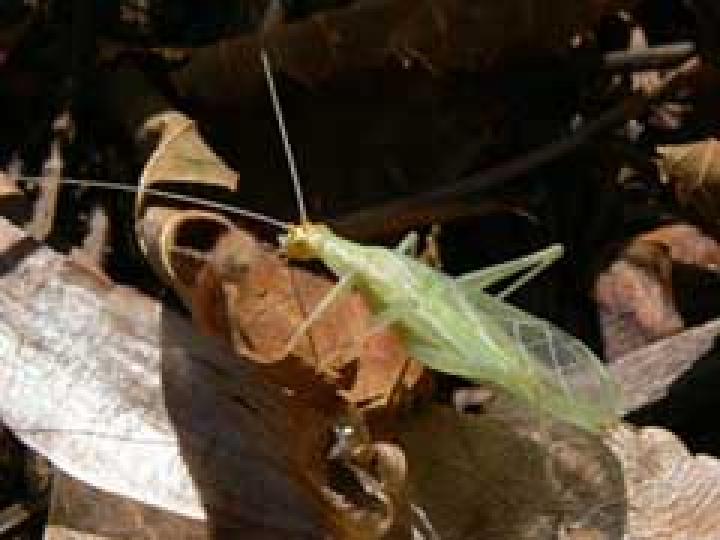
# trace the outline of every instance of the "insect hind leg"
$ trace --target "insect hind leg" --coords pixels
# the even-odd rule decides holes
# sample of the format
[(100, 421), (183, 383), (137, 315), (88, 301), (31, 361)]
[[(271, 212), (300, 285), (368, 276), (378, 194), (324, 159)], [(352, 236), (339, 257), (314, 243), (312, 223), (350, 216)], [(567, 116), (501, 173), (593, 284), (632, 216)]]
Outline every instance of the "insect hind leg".
[(483, 291), (494, 284), (512, 276), (521, 275), (497, 295), (499, 299), (504, 299), (542, 272), (562, 256), (563, 250), (562, 245), (555, 244), (544, 249), (517, 259), (495, 265), (462, 275), (456, 278), (456, 282), (464, 292)]

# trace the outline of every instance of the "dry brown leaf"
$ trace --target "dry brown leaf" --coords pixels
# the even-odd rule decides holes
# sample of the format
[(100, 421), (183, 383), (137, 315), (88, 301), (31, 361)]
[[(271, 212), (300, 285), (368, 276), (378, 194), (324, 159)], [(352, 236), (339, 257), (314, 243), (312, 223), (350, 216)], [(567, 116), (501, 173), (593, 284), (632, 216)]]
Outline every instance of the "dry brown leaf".
[(372, 315), (363, 298), (357, 294), (349, 294), (333, 303), (305, 337), (300, 340), (286, 361), (278, 356), (296, 329), (333, 285), (332, 281), (302, 269), (290, 267), (275, 251), (259, 244), (246, 233), (235, 231), (220, 240), (211, 256), (213, 263), (205, 266), (197, 280), (192, 309), (197, 323), (205, 332), (224, 337), (239, 351), (249, 349), (261, 360), (277, 363), (278, 372), (285, 372), (286, 384), (297, 385), (299, 373), (304, 372), (312, 378), (321, 377), (337, 385), (347, 400), (365, 409), (383, 408), (397, 404), (396, 400), (419, 381), (422, 369), (409, 359), (400, 339), (389, 331), (372, 332)]
[(674, 303), (672, 292), (671, 271), (672, 263), (668, 250), (655, 243), (639, 240), (633, 242), (609, 268), (598, 276), (594, 288), (594, 297), (597, 304), (603, 339), (604, 357), (614, 359), (664, 336), (671, 335), (681, 330), (684, 325), (682, 318)]
[[(173, 201), (161, 198), (157, 207), (149, 207), (149, 200), (153, 199), (144, 189), (163, 189), (163, 184), (189, 184), (197, 186), (210, 187), (233, 191), (237, 188), (238, 174), (228, 167), (203, 140), (194, 122), (183, 114), (173, 110), (149, 117), (143, 125), (141, 139), (157, 141), (155, 149), (147, 161), (140, 178), (140, 190), (136, 198), (135, 213), (135, 227), (138, 232), (138, 243), (158, 274), (177, 290), (183, 298), (187, 299), (183, 281), (175, 275), (170, 253), (177, 231), (191, 221), (198, 222), (201, 216), (199, 211), (185, 215), (179, 210), (173, 209)], [(216, 213), (202, 212), (207, 223), (229, 223)], [(154, 208), (160, 209), (155, 214), (149, 215)]]
[(717, 270), (720, 266), (720, 244), (714, 239), (695, 226), (685, 223), (677, 223), (658, 228), (640, 235), (637, 241), (651, 242), (665, 246), (672, 261), (695, 266), (709, 270)]
[(651, 427), (637, 430), (625, 425), (611, 434), (607, 442), (622, 465), (627, 501), (626, 536), (629, 540), (715, 540), (720, 537), (720, 460), (704, 455), (692, 455), (677, 437), (667, 430)]
[[(233, 192), (237, 189), (238, 174), (227, 166), (204, 141), (193, 120), (182, 113), (175, 111), (168, 111), (152, 116), (144, 121), (140, 137), (146, 140), (157, 141), (157, 146), (147, 161), (141, 175), (140, 187), (162, 189), (162, 183), (190, 183), (223, 188)], [(145, 203), (145, 194), (140, 191), (136, 203), (136, 215), (141, 216)]]
[(94, 488), (56, 470), (53, 477), (52, 497), (44, 540), (106, 540), (121, 538), (131, 538), (141, 540), (172, 538), (179, 540), (205, 540), (209, 538), (205, 523), (175, 515), (147, 505)]
[(181, 299), (189, 306), (191, 302), (192, 289), (196, 274), (203, 261), (183, 256), (179, 248), (183, 246), (192, 249), (206, 248), (212, 245), (222, 233), (234, 228), (232, 222), (218, 213), (192, 209), (188, 210), (158, 205), (146, 209), (143, 217), (136, 222), (136, 230), (148, 261), (159, 277), (172, 287)]
[(621, 403), (625, 412), (633, 411), (657, 401), (666, 396), (672, 384), (692, 368), (694, 364), (711, 350), (720, 332), (720, 320), (716, 319), (700, 326), (694, 327), (627, 353), (613, 360), (609, 367), (610, 371), (617, 381), (621, 381)]
[[(198, 335), (187, 321), (129, 288), (118, 288), (98, 274), (42, 246), (0, 218), (0, 275), (1, 377), (3, 395), (12, 397), (2, 401), (3, 420), (16, 435), (69, 473), (92, 484), (196, 519), (205, 516), (215, 538), (283, 539), (287, 538), (365, 540), (375, 537), (375, 506), (354, 505), (353, 511), (335, 506), (325, 492), (335, 487), (328, 455), (341, 414), (348, 412), (332, 387), (316, 380), (309, 392), (294, 392), (271, 381), (264, 368), (236, 356), (216, 340)], [(136, 530), (118, 538), (139, 538), (138, 530), (153, 537), (151, 521), (160, 526), (163, 519), (158, 513), (129, 511)], [(90, 518), (82, 508), (67, 509), (77, 518)], [(98, 525), (104, 535), (112, 524), (105, 522)], [(107, 507), (94, 509), (95, 513), (113, 514)]]
[(137, 137), (139, 141), (155, 146), (142, 171), (135, 207), (135, 228), (140, 246), (154, 270), (186, 303), (190, 303), (188, 288), (195, 276), (176, 274), (184, 266), (176, 264), (176, 254), (175, 249), (184, 237), (192, 238), (192, 242), (199, 243), (205, 247), (212, 245), (222, 231), (230, 230), (234, 225), (219, 213), (193, 209), (176, 209), (177, 201), (148, 194), (145, 190), (163, 190), (164, 186), (181, 184), (232, 191), (237, 189), (238, 174), (227, 166), (217, 154), (206, 144), (193, 120), (179, 112), (170, 110), (149, 117), (144, 122)]
[(658, 146), (657, 151), (660, 156), (660, 165), (667, 179), (671, 184), (680, 203), (690, 208), (700, 216), (706, 223), (717, 231), (720, 225), (720, 142), (716, 139), (712, 138), (704, 141), (674, 145)]
[(640, 348), (657, 339), (677, 333), (685, 326), (674, 299), (678, 291), (673, 288), (673, 265), (680, 263), (713, 272), (720, 268), (720, 244), (696, 227), (683, 223), (674, 223), (643, 233), (632, 239), (608, 269), (598, 276), (594, 290), (594, 296), (598, 306), (603, 335), (605, 356), (611, 359)]

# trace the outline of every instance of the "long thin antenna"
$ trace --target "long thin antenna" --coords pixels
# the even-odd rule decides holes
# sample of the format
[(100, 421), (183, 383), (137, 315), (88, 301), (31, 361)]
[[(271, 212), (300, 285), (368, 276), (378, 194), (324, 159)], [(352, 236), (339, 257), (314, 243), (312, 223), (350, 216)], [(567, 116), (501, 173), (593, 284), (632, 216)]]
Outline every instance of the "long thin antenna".
[(268, 56), (266, 51), (262, 48), (261, 53), (261, 57), (265, 74), (281, 136), (292, 180), (299, 211), (301, 223), (306, 223), (309, 221), (299, 177), (295, 160), (290, 143), (280, 103), (275, 84)]
[[(262, 222), (286, 231), (290, 228), (289, 224), (263, 214), (213, 201), (187, 195), (149, 188), (142, 188), (143, 193), (177, 201), (183, 202), (240, 216)], [(141, 191), (137, 186), (95, 180), (61, 177), (58, 183), (69, 185), (74, 185), (134, 193)], [(43, 176), (13, 176), (12, 180), (33, 184), (39, 184), (48, 179)]]

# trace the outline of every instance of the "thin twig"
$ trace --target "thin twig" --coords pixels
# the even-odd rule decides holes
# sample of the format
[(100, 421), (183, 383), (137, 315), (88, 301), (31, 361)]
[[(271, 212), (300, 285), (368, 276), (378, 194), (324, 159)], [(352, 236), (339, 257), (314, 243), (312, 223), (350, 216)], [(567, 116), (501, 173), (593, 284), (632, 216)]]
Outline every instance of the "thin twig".
[(7, 534), (29, 520), (33, 514), (29, 508), (21, 504), (14, 504), (1, 510), (0, 511), (0, 536), (3, 536)]
[(674, 67), (696, 54), (697, 48), (693, 41), (682, 41), (673, 43), (637, 49), (630, 49), (608, 52), (603, 57), (602, 65), (604, 69), (611, 71), (646, 71)]
[(611, 129), (640, 114), (652, 103), (669, 95), (691, 74), (696, 73), (700, 65), (700, 57), (694, 56), (666, 76), (657, 87), (647, 93), (636, 93), (625, 98), (617, 105), (589, 122), (567, 137), (542, 146), (520, 157), (512, 159), (499, 165), (472, 175), (453, 183), (422, 193), (348, 214), (332, 221), (332, 225), (338, 232), (358, 238), (377, 234), (378, 224), (384, 227), (392, 227), (393, 220), (402, 219), (403, 214), (412, 213), (420, 216), (434, 214), (433, 208), (437, 205), (472, 194), (488, 191), (510, 181), (524, 176), (529, 172), (567, 155), (592, 141), (597, 135)]

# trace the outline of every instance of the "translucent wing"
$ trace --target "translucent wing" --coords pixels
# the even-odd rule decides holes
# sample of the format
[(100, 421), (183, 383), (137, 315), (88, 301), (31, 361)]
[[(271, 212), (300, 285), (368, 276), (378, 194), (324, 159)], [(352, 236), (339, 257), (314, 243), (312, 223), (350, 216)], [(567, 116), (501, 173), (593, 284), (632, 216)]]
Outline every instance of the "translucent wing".
[[(538, 364), (536, 376), (541, 383), (538, 406), (557, 416), (576, 424), (593, 430), (616, 419), (619, 409), (619, 395), (616, 386), (602, 362), (584, 343), (547, 321), (530, 314), (512, 305), (473, 287), (471, 291), (465, 291), (465, 297), (475, 308), (493, 317), (507, 333), (515, 339), (523, 351)], [(457, 284), (462, 291), (462, 283)]]

